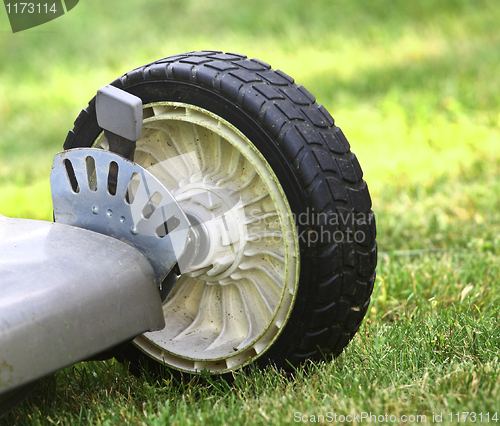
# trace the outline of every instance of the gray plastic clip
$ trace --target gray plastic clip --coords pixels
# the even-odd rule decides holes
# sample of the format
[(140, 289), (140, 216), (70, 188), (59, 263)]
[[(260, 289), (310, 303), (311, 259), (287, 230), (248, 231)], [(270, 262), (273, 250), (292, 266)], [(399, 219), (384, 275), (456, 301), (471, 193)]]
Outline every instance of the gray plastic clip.
[(142, 100), (138, 97), (111, 85), (106, 85), (97, 90), (96, 103), (97, 124), (102, 128), (112, 133), (134, 142), (140, 138), (142, 130)]

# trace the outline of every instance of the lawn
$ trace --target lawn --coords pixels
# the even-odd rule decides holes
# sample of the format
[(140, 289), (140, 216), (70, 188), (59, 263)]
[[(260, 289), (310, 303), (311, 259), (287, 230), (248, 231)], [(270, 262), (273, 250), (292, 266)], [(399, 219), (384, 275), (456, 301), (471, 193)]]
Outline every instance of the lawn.
[(496, 0), (312, 0), (238, 1), (230, 0), (138, 0), (133, 2), (82, 0), (70, 13), (40, 27), (12, 35), (5, 11), (0, 13), (0, 215), (51, 220), (50, 167), (78, 113), (100, 87), (133, 68), (168, 55), (206, 48), (243, 53), (263, 60), (293, 76), (328, 109), (349, 140), (361, 164), (370, 189), (378, 227), (379, 261), (372, 303), (361, 330), (339, 358), (301, 367), (291, 378), (273, 369), (237, 373), (233, 385), (207, 378), (179, 384), (167, 376), (161, 381), (131, 375), (125, 366), (113, 361), (78, 364), (44, 380), (27, 401), (0, 422), (5, 425), (88, 424), (294, 424), (303, 422), (352, 423), (346, 416), (367, 413), (385, 417), (381, 423), (423, 422), (428, 423), (496, 423), (500, 417), (499, 307), (500, 303), (500, 123), (500, 3)]

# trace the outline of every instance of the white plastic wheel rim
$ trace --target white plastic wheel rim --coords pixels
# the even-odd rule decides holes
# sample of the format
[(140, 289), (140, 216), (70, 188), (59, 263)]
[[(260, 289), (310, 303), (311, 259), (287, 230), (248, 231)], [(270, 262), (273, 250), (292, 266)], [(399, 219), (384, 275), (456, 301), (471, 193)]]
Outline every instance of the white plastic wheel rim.
[[(200, 217), (209, 209), (199, 205), (197, 198), (204, 190), (214, 195), (219, 201), (225, 198), (225, 194), (238, 197), (239, 203), (234, 209), (232, 225), (229, 250), (223, 236), (212, 256), (215, 264), (184, 274), (163, 304), (166, 326), (162, 331), (146, 333), (136, 338), (133, 343), (147, 355), (157, 361), (181, 371), (196, 372), (205, 369), (214, 373), (224, 373), (246, 365), (273, 345), (291, 313), (297, 290), (299, 273), (298, 240), (292, 213), (282, 189), (271, 167), (251, 142), (233, 126), (213, 113), (192, 105), (170, 102), (145, 104), (142, 136), (137, 142), (134, 161), (151, 171), (176, 197), (185, 211), (196, 209), (193, 213)], [(93, 146), (106, 148), (107, 142), (102, 133)], [(213, 217), (221, 213), (214, 211)]]

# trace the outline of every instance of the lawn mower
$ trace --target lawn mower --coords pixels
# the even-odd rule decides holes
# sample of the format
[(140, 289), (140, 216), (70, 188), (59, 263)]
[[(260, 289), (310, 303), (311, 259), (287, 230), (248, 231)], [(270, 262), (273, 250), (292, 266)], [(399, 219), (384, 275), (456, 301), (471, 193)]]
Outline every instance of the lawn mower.
[(208, 374), (228, 379), (239, 369), (271, 364), (288, 372), (307, 360), (320, 361), (339, 355), (357, 331), (368, 308), (375, 278), (376, 255), (375, 224), (369, 193), (358, 162), (346, 138), (329, 113), (303, 86), (297, 85), (291, 77), (261, 61), (232, 53), (201, 51), (168, 57), (135, 69), (102, 88), (79, 115), (65, 141), (63, 151), (55, 155), (50, 180), (53, 202), (54, 222), (0, 217), (0, 413), (8, 410), (25, 397), (39, 379), (80, 361), (115, 357), (130, 364), (131, 370), (157, 373), (166, 368), (176, 375)]

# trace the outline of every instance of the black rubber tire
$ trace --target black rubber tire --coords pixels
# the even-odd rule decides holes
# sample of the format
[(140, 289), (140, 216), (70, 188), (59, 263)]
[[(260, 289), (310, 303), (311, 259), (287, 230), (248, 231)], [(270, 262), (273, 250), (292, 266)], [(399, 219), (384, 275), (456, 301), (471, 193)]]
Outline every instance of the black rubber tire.
[[(375, 278), (377, 255), (375, 222), (368, 190), (359, 164), (340, 128), (336, 127), (331, 116), (304, 87), (297, 85), (291, 77), (263, 62), (240, 55), (209, 51), (202, 51), (168, 57), (130, 71), (110, 84), (140, 97), (144, 104), (163, 101), (174, 101), (195, 105), (217, 114), (239, 129), (261, 152), (272, 168), (284, 190), (292, 211), (297, 216), (324, 213), (337, 220), (322, 219), (322, 223), (297, 223), (300, 246), (300, 275), (298, 292), (292, 313), (274, 345), (253, 361), (260, 367), (271, 363), (288, 371), (307, 359), (320, 360), (329, 355), (338, 356), (357, 331), (368, 308)], [(91, 146), (102, 131), (96, 122), (95, 97), (78, 117), (64, 144), (65, 149)], [(158, 364), (131, 345), (121, 353), (135, 368), (143, 364), (154, 370)], [(309, 242), (306, 237), (312, 232), (335, 235), (330, 242)]]

